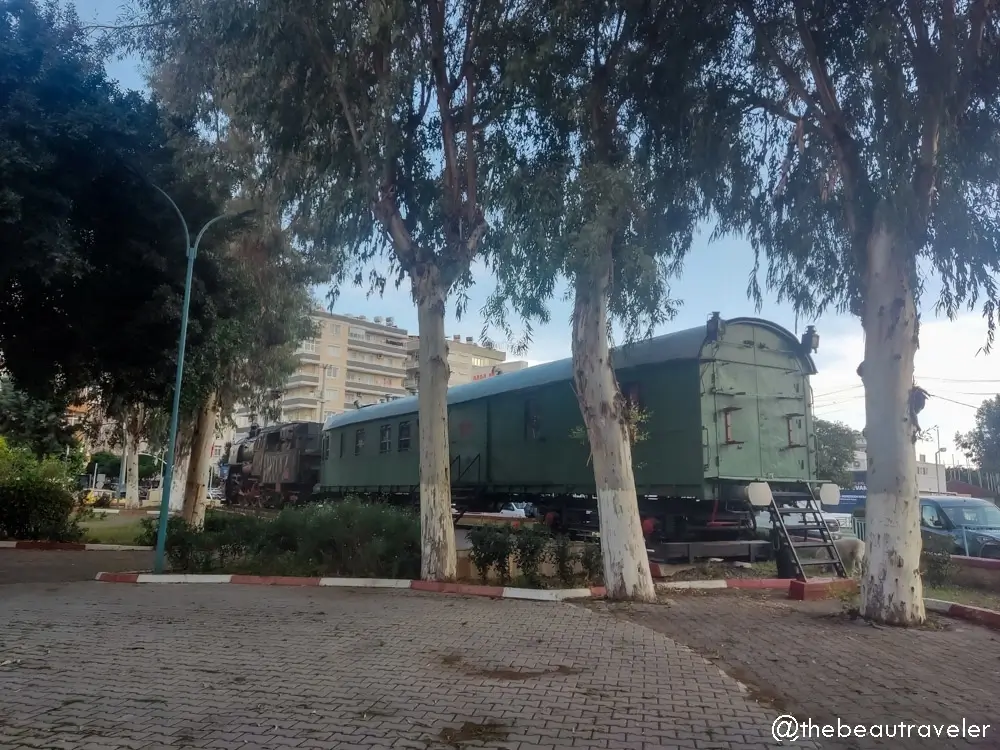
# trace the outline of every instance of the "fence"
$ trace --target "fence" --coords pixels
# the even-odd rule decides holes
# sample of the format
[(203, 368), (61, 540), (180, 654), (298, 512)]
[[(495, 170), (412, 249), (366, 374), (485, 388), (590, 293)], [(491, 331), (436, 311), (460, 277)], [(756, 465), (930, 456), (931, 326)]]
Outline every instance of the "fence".
[(862, 541), (865, 541), (866, 522), (864, 518), (853, 518), (852, 521), (854, 533), (857, 538)]

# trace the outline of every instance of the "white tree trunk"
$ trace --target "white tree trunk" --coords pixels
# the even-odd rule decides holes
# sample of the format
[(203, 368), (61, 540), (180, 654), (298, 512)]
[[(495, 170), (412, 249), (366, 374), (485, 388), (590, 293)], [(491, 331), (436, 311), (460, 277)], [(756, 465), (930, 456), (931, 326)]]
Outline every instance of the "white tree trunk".
[(880, 623), (896, 625), (917, 625), (925, 620), (920, 567), (922, 545), (919, 524), (919, 498), (916, 473), (915, 445), (918, 426), (910, 405), (918, 336), (915, 301), (906, 257), (894, 243), (894, 235), (884, 223), (878, 223), (869, 240), (868, 259), (869, 264), (864, 305), (865, 357), (862, 369), (866, 400), (867, 479), (866, 550), (861, 590), (861, 615)]
[(608, 336), (608, 293), (611, 277), (611, 260), (609, 256), (592, 274), (577, 273), (573, 319), (572, 348), (574, 382), (590, 445), (596, 485), (605, 586), (608, 598), (653, 602), (656, 598), (638, 509), (628, 425), (623, 411), (624, 403), (610, 359)]
[(144, 422), (143, 405), (137, 405), (130, 408), (125, 422), (126, 460), (125, 483), (125, 502), (127, 508), (135, 508), (139, 506), (139, 450)]
[(420, 498), (422, 546), (421, 575), (424, 580), (451, 581), (456, 577), (456, 543), (451, 511), (450, 451), (448, 429), (447, 394), (449, 377), (448, 350), (444, 327), (445, 293), (436, 270), (429, 267), (422, 275), (413, 277), (412, 285), (414, 298), (418, 308), (419, 356), (420, 385), (418, 398)]
[(191, 454), (191, 445), (189, 440), (184, 439), (179, 435), (175, 446), (174, 457), (174, 464), (170, 490), (169, 508), (170, 512), (182, 512), (184, 499)]
[(207, 485), (209, 473), (210, 452), (215, 434), (217, 417), (216, 396), (212, 393), (199, 411), (192, 442), (190, 463), (185, 488), (182, 515), (185, 521), (194, 526), (201, 526), (204, 522), (205, 511), (207, 500)]

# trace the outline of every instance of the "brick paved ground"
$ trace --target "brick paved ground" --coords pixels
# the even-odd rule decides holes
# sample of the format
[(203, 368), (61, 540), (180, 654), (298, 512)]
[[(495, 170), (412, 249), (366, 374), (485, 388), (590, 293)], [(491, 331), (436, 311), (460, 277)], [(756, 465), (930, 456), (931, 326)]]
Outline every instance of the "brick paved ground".
[(938, 629), (902, 630), (876, 627), (844, 617), (842, 604), (834, 602), (797, 603), (771, 595), (735, 593), (681, 595), (672, 599), (669, 607), (590, 605), (661, 632), (709, 657), (732, 675), (753, 687), (754, 695), (780, 711), (823, 722), (873, 723), (906, 722), (960, 723), (963, 717), (970, 723), (993, 724), (985, 740), (940, 739), (876, 740), (871, 738), (823, 742), (823, 748), (923, 748), (1000, 747), (1000, 633), (952, 619), (933, 620)]
[(775, 714), (745, 697), (737, 683), (690, 650), (649, 629), (571, 605), (439, 596), (413, 592), (241, 586), (136, 586), (92, 583), (0, 586), (0, 661), (19, 660), (0, 667), (0, 748), (150, 749), (168, 747), (250, 749), (258, 747), (339, 748), (462, 748), (479, 736), (489, 748), (659, 748), (759, 750), (770, 747), (770, 723)]
[(63, 550), (55, 551), (0, 549), (0, 584), (23, 583), (42, 583), (93, 580), (98, 572), (108, 572), (138, 570), (152, 570), (154, 553), (149, 551), (137, 552), (79, 551)]

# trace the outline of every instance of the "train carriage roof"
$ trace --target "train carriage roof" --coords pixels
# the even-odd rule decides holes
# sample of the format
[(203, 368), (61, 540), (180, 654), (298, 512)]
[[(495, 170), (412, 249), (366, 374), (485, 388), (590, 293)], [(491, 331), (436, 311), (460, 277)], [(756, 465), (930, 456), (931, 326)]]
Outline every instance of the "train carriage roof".
[[(670, 361), (703, 359), (702, 353), (708, 336), (708, 323), (700, 326), (642, 340), (612, 350), (612, 359), (618, 369)], [(450, 387), (447, 393), (447, 403), (451, 405), (572, 379), (572, 358), (567, 358), (472, 382)], [(325, 421), (324, 431), (357, 423), (383, 420), (417, 412), (418, 396), (411, 396), (381, 404), (369, 406), (335, 415)], [(794, 353), (799, 356), (808, 374), (816, 374), (816, 368), (811, 356), (803, 350), (799, 341), (790, 331), (772, 322), (757, 318), (739, 317), (724, 321), (726, 325), (742, 324), (765, 329), (788, 341)]]

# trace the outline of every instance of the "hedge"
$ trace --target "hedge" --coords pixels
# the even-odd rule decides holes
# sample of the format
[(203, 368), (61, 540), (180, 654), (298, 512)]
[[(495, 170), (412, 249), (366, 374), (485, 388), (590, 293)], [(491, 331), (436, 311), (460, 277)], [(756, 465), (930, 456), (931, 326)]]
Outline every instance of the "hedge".
[(61, 542), (79, 541), (85, 533), (78, 524), (74, 514), (76, 502), (72, 494), (60, 485), (50, 481), (29, 476), (23, 478), (11, 479), (0, 485), (0, 537), (21, 540), (39, 540)]

